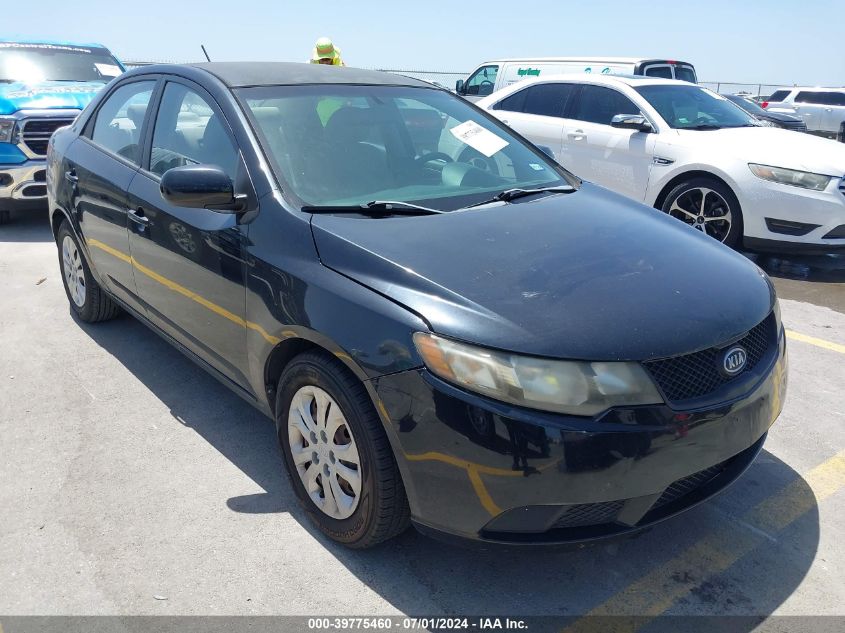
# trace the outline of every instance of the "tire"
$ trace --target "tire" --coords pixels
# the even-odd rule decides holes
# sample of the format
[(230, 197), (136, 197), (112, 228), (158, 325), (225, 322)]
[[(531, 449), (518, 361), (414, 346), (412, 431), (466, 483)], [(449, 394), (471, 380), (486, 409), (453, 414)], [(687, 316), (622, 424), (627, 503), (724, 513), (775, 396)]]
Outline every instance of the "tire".
[(4, 209), (0, 211), (0, 225), (4, 225), (11, 222), (11, 211)]
[(57, 232), (58, 257), (63, 285), (71, 308), (82, 321), (93, 323), (112, 319), (120, 314), (121, 309), (105, 292), (94, 279), (79, 243), (66, 222), (62, 222)]
[[(380, 420), (364, 387), (340, 361), (318, 352), (306, 352), (292, 360), (280, 378), (276, 401), (276, 427), (288, 474), (299, 501), (315, 525), (332, 540), (352, 548), (364, 549), (396, 536), (408, 527), (410, 514), (405, 491), (393, 452)], [(328, 476), (331, 499), (327, 498), (323, 489), (324, 476)], [(316, 434), (327, 430), (333, 435), (329, 438)], [(321, 416), (318, 400), (322, 402), (325, 414)], [(299, 412), (307, 406), (306, 416)], [(344, 423), (338, 422), (338, 411)], [(357, 493), (354, 476), (357, 471)]]
[[(661, 208), (662, 211), (698, 229), (732, 248), (736, 248), (742, 245), (743, 229), (742, 214), (738, 200), (730, 188), (720, 181), (705, 177), (696, 177), (680, 183), (672, 189), (666, 197)], [(726, 218), (728, 225), (724, 220), (714, 219), (721, 217)], [(705, 203), (702, 210), (701, 201)]]

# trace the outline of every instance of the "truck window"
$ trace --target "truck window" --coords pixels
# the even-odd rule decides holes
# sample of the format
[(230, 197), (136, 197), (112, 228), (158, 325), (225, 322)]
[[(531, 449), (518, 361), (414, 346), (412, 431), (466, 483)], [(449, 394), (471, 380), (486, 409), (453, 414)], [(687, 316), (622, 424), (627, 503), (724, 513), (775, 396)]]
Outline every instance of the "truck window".
[(693, 83), (697, 83), (697, 78), (694, 69), (689, 66), (677, 65), (674, 67), (675, 79), (689, 82)]
[(493, 92), (499, 68), (498, 65), (490, 65), (479, 68), (467, 81), (465, 85), (465, 95), (486, 96)]
[(653, 77), (672, 79), (672, 68), (668, 65), (653, 65), (647, 67), (644, 73), (646, 76)]

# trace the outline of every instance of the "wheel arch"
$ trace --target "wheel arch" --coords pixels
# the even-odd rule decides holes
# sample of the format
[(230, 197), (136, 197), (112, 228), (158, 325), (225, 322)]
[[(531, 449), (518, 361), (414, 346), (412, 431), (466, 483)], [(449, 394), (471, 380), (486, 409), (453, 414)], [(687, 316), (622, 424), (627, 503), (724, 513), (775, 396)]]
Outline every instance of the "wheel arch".
[(275, 416), (275, 396), (278, 383), (285, 369), (294, 358), (307, 351), (318, 351), (341, 362), (356, 378), (363, 383), (369, 393), (370, 389), (367, 383), (368, 377), (365, 371), (356, 363), (354, 359), (339, 346), (323, 335), (303, 328), (292, 328), (284, 334), (289, 335), (276, 344), (269, 353), (264, 365), (264, 387), (271, 413)]
[[(735, 198), (739, 201), (736, 188), (730, 181), (720, 175), (713, 172), (701, 169), (696, 169), (683, 172), (672, 177), (661, 189), (652, 206), (657, 209), (661, 209), (668, 195), (676, 186), (682, 182), (696, 178), (705, 178), (717, 181), (727, 187), (733, 194)], [(740, 213), (742, 211), (740, 203)]]

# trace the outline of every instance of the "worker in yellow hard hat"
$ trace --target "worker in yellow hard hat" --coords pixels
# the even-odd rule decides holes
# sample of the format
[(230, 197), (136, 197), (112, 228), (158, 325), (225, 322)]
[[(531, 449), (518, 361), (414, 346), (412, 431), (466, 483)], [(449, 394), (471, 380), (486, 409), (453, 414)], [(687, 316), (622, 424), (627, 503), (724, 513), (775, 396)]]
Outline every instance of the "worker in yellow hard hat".
[(335, 46), (330, 38), (326, 37), (322, 37), (317, 40), (311, 56), (310, 63), (315, 64), (322, 64), (340, 66), (345, 66), (341, 56), (341, 52), (339, 48)]

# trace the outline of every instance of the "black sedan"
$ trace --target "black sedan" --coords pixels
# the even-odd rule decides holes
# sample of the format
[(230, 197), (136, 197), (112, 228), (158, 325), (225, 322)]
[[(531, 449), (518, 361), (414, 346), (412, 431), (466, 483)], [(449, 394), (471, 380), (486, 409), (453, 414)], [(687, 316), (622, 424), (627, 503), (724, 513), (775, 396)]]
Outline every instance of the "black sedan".
[(722, 94), (722, 96), (738, 106), (757, 119), (771, 126), (778, 127), (801, 132), (807, 132), (807, 128), (805, 122), (800, 117), (787, 114), (770, 111), (763, 108), (756, 102), (741, 95)]
[(487, 542), (568, 543), (631, 533), (685, 510), (728, 486), (751, 464), (781, 409), (786, 387), (786, 350), (775, 292), (766, 275), (751, 262), (680, 221), (574, 177), (525, 140), (467, 102), (429, 84), (390, 74), (319, 65), (214, 63), (149, 66), (123, 74), (49, 143), (47, 178), (52, 226), (70, 307), (82, 322), (104, 321), (126, 310), (274, 420), (291, 485), (314, 522), (331, 538), (353, 547), (368, 547), (401, 532), (411, 522), (426, 532)]

